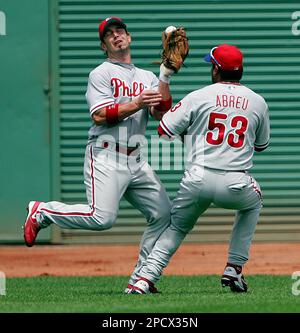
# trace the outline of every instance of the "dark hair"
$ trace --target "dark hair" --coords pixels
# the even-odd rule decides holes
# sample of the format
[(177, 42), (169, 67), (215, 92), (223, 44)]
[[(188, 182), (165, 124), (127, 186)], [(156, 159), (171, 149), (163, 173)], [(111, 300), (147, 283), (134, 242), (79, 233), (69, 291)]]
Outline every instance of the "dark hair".
[(239, 70), (231, 71), (219, 69), (220, 78), (223, 80), (229, 80), (237, 81), (241, 80), (243, 73), (243, 67)]

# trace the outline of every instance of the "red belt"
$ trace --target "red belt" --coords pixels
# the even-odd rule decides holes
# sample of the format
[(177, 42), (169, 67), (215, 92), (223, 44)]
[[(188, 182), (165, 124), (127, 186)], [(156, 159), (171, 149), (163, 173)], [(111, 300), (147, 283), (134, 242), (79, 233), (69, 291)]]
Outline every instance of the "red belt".
[(129, 147), (123, 146), (118, 143), (113, 143), (105, 142), (106, 141), (102, 142), (102, 148), (109, 148), (109, 147), (119, 153), (126, 154), (124, 155), (129, 155), (137, 149), (138, 149), (140, 145), (136, 145), (135, 147)]

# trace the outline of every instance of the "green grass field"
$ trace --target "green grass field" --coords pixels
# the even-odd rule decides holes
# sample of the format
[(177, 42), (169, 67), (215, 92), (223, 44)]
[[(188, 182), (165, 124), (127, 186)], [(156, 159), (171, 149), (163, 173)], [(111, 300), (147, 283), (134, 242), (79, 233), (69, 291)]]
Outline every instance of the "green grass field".
[(207, 313), (211, 312), (220, 313), (269, 313), (300, 312), (300, 296), (292, 295), (292, 281), (291, 276), (271, 276), (267, 275), (247, 276), (247, 280), (250, 292), (243, 294), (232, 293), (228, 288), (221, 289), (219, 276), (212, 276), (196, 276), (192, 277), (180, 276), (163, 276), (157, 287), (163, 292), (159, 294), (139, 295), (126, 295), (122, 293), (127, 281), (127, 277), (46, 277), (24, 278), (9, 278), (6, 282), (6, 296), (0, 296), (0, 313), (7, 313), (70, 313), (74, 312), (81, 313), (91, 312), (96, 313)]

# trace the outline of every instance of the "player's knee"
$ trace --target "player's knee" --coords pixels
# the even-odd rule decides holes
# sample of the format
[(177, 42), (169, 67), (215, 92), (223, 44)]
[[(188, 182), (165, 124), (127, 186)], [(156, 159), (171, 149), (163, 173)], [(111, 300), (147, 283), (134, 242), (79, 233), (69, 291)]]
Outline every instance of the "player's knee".
[(116, 220), (117, 216), (117, 214), (108, 212), (99, 212), (94, 215), (94, 219), (95, 225), (97, 230), (107, 230), (111, 228), (114, 224)]
[(196, 218), (192, 219), (190, 218), (188, 219), (184, 218), (183, 219), (181, 215), (177, 215), (173, 213), (175, 212), (172, 210), (171, 215), (171, 221), (170, 228), (181, 234), (188, 234), (193, 228), (197, 220)]
[(164, 205), (164, 208), (163, 206), (159, 213), (162, 219), (165, 220), (169, 221), (170, 223), (171, 209), (171, 205)]
[(189, 233), (192, 230), (193, 226), (185, 224), (180, 224), (172, 222), (171, 223), (170, 228), (180, 234), (185, 234), (185, 235)]
[(166, 224), (166, 225), (170, 223), (171, 215), (171, 205), (166, 204), (160, 206), (152, 217), (155, 221), (160, 221), (160, 223)]

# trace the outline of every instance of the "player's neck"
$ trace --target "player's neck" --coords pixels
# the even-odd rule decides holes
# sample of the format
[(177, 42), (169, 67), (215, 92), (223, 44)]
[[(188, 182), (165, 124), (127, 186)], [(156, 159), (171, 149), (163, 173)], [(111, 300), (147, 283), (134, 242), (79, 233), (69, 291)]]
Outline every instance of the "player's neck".
[(108, 58), (112, 61), (114, 62), (118, 62), (122, 63), (131, 64), (131, 57), (130, 53), (121, 53), (117, 54), (109, 54)]
[(231, 84), (240, 84), (240, 81), (236, 80), (221, 80), (219, 81), (218, 82), (218, 83)]
[(234, 79), (226, 80), (219, 77), (216, 77), (218, 78), (214, 78), (216, 79), (212, 81), (215, 83), (227, 83), (240, 84), (240, 81), (238, 80), (232, 80)]

